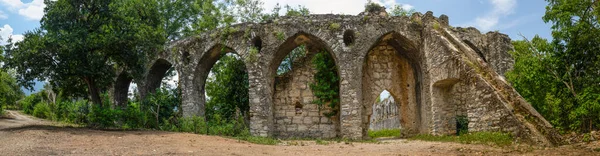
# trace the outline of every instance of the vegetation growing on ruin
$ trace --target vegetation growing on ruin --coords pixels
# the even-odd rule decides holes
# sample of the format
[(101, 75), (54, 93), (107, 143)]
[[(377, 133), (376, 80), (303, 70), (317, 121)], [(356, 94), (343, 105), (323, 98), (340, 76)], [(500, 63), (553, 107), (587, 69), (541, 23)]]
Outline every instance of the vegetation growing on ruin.
[(337, 73), (337, 69), (335, 63), (333, 59), (327, 51), (321, 51), (314, 56), (312, 62), (316, 69), (316, 73), (314, 75), (314, 83), (311, 83), (310, 86), (314, 94), (317, 98), (313, 102), (319, 106), (320, 109), (325, 105), (332, 109), (330, 112), (325, 112), (324, 115), (331, 117), (337, 115), (339, 111), (339, 104), (340, 100), (339, 95), (339, 77)]

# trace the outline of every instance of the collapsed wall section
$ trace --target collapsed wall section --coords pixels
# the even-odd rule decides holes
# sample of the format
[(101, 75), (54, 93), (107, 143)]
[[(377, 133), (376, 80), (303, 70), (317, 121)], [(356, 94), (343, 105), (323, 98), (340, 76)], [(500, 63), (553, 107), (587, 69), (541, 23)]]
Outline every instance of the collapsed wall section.
[(324, 104), (320, 109), (313, 101), (317, 98), (313, 93), (310, 84), (314, 83), (314, 79), (313, 75), (317, 72), (312, 61), (314, 54), (308, 54), (305, 58), (294, 63), (292, 70), (285, 74), (276, 77), (274, 101), (274, 127), (275, 129), (274, 136), (281, 138), (299, 137), (308, 138), (333, 138), (337, 136), (339, 121), (338, 117), (328, 117), (324, 114), (332, 110)]

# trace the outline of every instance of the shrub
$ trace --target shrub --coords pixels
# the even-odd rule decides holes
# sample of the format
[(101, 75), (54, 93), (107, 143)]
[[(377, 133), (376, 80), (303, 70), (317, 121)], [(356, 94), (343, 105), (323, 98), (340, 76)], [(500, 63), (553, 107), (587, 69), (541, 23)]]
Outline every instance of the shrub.
[(339, 30), (341, 26), (339, 23), (331, 23), (329, 27), (329, 29), (335, 31), (335, 30)]
[(53, 116), (49, 106), (48, 105), (48, 104), (41, 102), (40, 102), (35, 105), (32, 114), (33, 112), (33, 116), (40, 118), (49, 119), (47, 118), (51, 119), (52, 115)]
[(28, 114), (32, 114), (34, 110), (34, 106), (42, 101), (42, 97), (38, 94), (40, 93), (34, 93), (36, 94), (32, 94), (26, 97), (22, 100), (19, 102), (19, 106), (20, 106), (24, 113)]

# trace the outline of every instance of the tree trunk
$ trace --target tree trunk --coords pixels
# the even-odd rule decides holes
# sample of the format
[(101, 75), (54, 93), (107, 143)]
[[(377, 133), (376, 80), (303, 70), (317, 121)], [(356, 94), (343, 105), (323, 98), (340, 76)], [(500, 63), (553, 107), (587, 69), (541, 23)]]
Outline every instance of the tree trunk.
[(85, 77), (87, 78), (84, 78), (85, 81), (88, 86), (88, 92), (91, 98), (92, 102), (96, 105), (101, 106), (102, 104), (102, 102), (100, 96), (99, 89), (97, 87), (93, 78)]

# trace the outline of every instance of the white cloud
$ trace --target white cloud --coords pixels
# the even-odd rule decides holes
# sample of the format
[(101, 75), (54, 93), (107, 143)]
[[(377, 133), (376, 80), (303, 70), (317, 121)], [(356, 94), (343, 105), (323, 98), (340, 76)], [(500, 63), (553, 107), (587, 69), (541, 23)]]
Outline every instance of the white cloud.
[(13, 30), (11, 26), (7, 24), (6, 24), (2, 27), (0, 27), (0, 45), (5, 45), (7, 40), (10, 38), (12, 38), (14, 43), (15, 42), (22, 41), (24, 37), (23, 35), (16, 35), (12, 34), (13, 32)]
[(3, 4), (4, 5), (8, 7), (10, 11), (11, 10), (17, 10), (17, 9), (22, 7), (24, 4), (24, 3), (20, 1), (22, 0), (0, 0)]
[(0, 19), (7, 19), (8, 17), (8, 15), (7, 15), (2, 11), (0, 9)]
[(483, 31), (488, 31), (494, 28), (497, 28), (499, 22), (501, 18), (509, 15), (513, 14), (515, 9), (517, 5), (517, 1), (515, 0), (489, 0), (493, 7), (491, 11), (482, 16), (477, 17), (475, 20), (467, 24), (468, 25), (473, 25)]
[(44, 13), (43, 11), (46, 5), (44, 4), (43, 0), (32, 0), (34, 1), (28, 3), (24, 3), (19, 0), (0, 0), (0, 2), (2, 2), (4, 6), (8, 7), (8, 10), (16, 12), (20, 15), (24, 16), (25, 17), (29, 20), (39, 20), (43, 17)]

